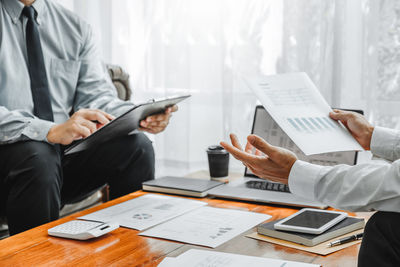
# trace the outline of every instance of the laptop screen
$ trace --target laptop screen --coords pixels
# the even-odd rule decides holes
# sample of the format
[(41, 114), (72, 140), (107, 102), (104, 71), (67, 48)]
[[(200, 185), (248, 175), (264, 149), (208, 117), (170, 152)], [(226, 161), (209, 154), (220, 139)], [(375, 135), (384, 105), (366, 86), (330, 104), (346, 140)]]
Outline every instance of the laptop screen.
[[(262, 105), (256, 107), (252, 130), (252, 134), (256, 134), (269, 142), (270, 144), (288, 149), (295, 153), (300, 160), (320, 165), (329, 166), (340, 164), (354, 165), (357, 160), (357, 151), (335, 152), (306, 156), (294, 143), (278, 125), (264, 108)], [(256, 177), (247, 167), (245, 170), (245, 176)], [(363, 113), (359, 110), (351, 110), (356, 112)]]

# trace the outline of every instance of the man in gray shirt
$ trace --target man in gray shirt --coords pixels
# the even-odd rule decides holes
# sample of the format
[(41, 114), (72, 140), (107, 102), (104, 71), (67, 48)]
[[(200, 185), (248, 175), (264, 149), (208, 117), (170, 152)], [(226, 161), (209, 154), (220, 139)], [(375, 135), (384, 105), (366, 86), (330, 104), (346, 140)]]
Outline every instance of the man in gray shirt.
[[(0, 0), (0, 206), (0, 211), (7, 216), (11, 235), (58, 218), (60, 205), (77, 199), (107, 183), (110, 185), (110, 197), (115, 198), (141, 188), (142, 181), (154, 178), (154, 153), (151, 143), (143, 133), (117, 138), (99, 146), (68, 156), (63, 156), (64, 146), (71, 144), (75, 140), (89, 136), (100, 126), (133, 107), (132, 103), (119, 100), (103, 66), (90, 26), (71, 12), (50, 0)], [(163, 114), (152, 116), (141, 122), (141, 130), (156, 134), (164, 130), (168, 124), (171, 113), (178, 109), (175, 105)]]

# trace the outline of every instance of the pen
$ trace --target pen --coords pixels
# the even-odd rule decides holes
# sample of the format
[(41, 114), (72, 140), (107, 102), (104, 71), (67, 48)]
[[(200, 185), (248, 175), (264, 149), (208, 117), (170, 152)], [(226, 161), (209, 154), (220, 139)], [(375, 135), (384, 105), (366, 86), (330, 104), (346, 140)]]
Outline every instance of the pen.
[(328, 247), (331, 247), (343, 244), (354, 241), (362, 239), (363, 235), (363, 233), (359, 233), (354, 235), (342, 238), (343, 239), (336, 240), (328, 244)]

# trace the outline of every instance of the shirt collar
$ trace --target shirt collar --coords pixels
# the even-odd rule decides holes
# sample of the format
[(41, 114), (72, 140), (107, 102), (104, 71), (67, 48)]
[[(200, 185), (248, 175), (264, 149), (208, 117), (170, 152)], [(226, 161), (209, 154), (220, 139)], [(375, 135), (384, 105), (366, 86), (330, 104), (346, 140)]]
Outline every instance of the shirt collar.
[(36, 0), (32, 5), (36, 11), (37, 12), (37, 16), (36, 20), (38, 24), (41, 24), (43, 16), (45, 9), (44, 1), (42, 0)]
[[(18, 0), (2, 0), (2, 1), (7, 12), (10, 16), (14, 24), (16, 24), (20, 18), (24, 5)], [(36, 0), (32, 5), (37, 13), (37, 17), (36, 20), (39, 25), (41, 22), (40, 16), (43, 14), (45, 10), (44, 5), (44, 1), (42, 0)]]
[(4, 7), (11, 18), (14, 24), (16, 24), (18, 21), (20, 17), (22, 10), (24, 6), (20, 1), (16, 0), (3, 0)]

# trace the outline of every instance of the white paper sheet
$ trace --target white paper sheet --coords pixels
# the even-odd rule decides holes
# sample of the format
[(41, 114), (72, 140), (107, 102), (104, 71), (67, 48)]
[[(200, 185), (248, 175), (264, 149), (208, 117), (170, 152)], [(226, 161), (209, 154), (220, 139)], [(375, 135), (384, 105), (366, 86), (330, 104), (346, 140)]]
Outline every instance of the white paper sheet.
[(158, 265), (158, 267), (175, 267), (179, 265), (176, 265), (176, 258), (168, 257), (164, 258)]
[[(306, 156), (278, 125), (266, 110), (260, 108), (257, 112), (255, 119), (253, 133), (256, 134), (269, 142), (270, 144), (288, 149), (295, 153), (298, 159), (309, 162), (315, 164), (326, 166), (332, 166), (336, 165), (341, 164), (353, 165), (355, 162), (356, 154), (354, 151), (338, 152), (333, 152)], [(250, 170), (247, 171), (250, 173)]]
[(143, 196), (112, 206), (90, 214), (81, 217), (78, 219), (90, 220), (104, 222), (118, 222), (121, 226), (139, 230), (143, 230), (168, 220), (185, 213), (206, 205), (206, 202), (193, 200), (182, 198), (157, 195), (152, 194), (148, 194)]
[(250, 79), (245, 78), (246, 82), (253, 91), (267, 111), (298, 147), (307, 155), (331, 152), (359, 150), (364, 150), (351, 135), (346, 128), (329, 117), (330, 107), (306, 73), (291, 73), (271, 76), (266, 76), (254, 77)]
[[(298, 262), (281, 260), (258, 257), (226, 253), (202, 250), (192, 249), (175, 258), (174, 262), (170, 261), (175, 265), (172, 266), (199, 267), (241, 267), (245, 266), (258, 267), (303, 267), (316, 267), (321, 265)], [(158, 265), (165, 267), (173, 265)]]
[(215, 208), (211, 207), (203, 207), (190, 212), (162, 224), (158, 225), (139, 234), (145, 236), (155, 237), (178, 241), (193, 244), (206, 246), (214, 248), (220, 245), (247, 230), (272, 217), (265, 214), (228, 209)]

